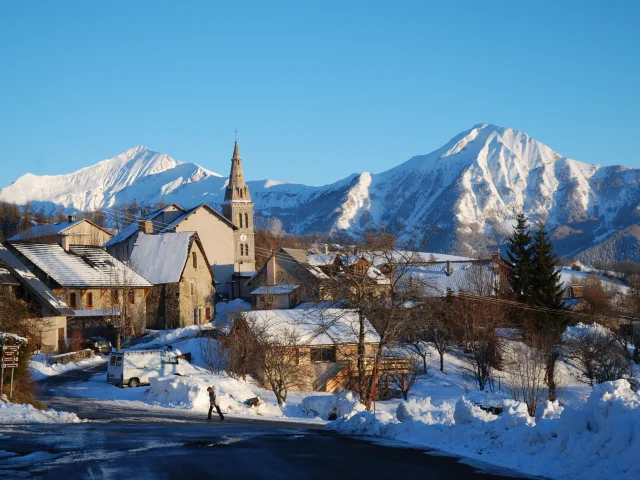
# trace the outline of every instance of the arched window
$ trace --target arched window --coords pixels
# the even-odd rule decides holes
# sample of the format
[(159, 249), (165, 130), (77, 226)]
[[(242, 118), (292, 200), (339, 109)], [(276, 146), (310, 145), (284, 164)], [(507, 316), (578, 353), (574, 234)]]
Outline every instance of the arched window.
[(240, 246), (240, 256), (244, 256), (244, 244), (241, 243)]
[(249, 220), (248, 213), (246, 213), (244, 214), (245, 220), (245, 227), (248, 228), (249, 226)]
[(240, 213), (238, 214), (239, 220), (239, 228), (243, 228), (243, 218), (242, 213)]
[(245, 244), (245, 255), (248, 256), (249, 254), (249, 245), (247, 244)]

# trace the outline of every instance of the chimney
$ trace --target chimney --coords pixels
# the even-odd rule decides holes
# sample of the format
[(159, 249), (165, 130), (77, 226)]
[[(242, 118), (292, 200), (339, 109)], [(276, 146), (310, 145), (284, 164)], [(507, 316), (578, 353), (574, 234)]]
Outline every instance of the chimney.
[(148, 220), (140, 220), (139, 223), (139, 231), (144, 233), (147, 234), (153, 234), (153, 225), (152, 221)]
[(451, 265), (449, 260), (447, 260), (446, 265), (446, 276), (450, 276), (452, 272), (451, 271)]
[(68, 221), (68, 223), (73, 223), (75, 220), (75, 216), (73, 215), (68, 215), (67, 219)]

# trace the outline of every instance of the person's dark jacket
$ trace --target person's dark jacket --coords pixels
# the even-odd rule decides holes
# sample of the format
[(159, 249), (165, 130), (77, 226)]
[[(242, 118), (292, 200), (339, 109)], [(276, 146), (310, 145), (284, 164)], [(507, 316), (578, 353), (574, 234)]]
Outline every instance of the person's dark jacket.
[(214, 391), (210, 391), (209, 394), (210, 401), (210, 405), (214, 406), (216, 403), (216, 397)]

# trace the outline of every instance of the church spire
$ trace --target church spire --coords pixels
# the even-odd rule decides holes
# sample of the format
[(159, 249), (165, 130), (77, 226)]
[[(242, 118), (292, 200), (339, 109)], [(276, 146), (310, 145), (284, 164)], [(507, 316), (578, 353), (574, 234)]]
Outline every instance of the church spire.
[(249, 189), (245, 182), (243, 173), (241, 156), (239, 150), (238, 142), (236, 141), (235, 143), (230, 174), (228, 184), (226, 188), (224, 202), (251, 202)]

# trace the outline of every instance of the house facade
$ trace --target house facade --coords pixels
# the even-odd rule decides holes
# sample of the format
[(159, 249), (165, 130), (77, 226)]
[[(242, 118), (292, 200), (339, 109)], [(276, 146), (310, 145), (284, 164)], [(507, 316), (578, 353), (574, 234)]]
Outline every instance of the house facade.
[(86, 219), (76, 220), (73, 215), (69, 215), (67, 222), (62, 222), (35, 226), (6, 240), (11, 243), (21, 242), (36, 243), (54, 243), (66, 248), (72, 245), (86, 245), (99, 246), (110, 240), (113, 236), (109, 231)]
[(214, 298), (216, 290), (214, 276), (198, 234), (194, 232), (169, 232), (157, 234), (148, 234), (142, 233), (138, 235), (128, 264), (149, 281), (153, 286), (146, 299), (146, 324), (148, 328), (161, 329), (176, 328), (207, 323), (211, 321), (215, 314), (215, 305)]

